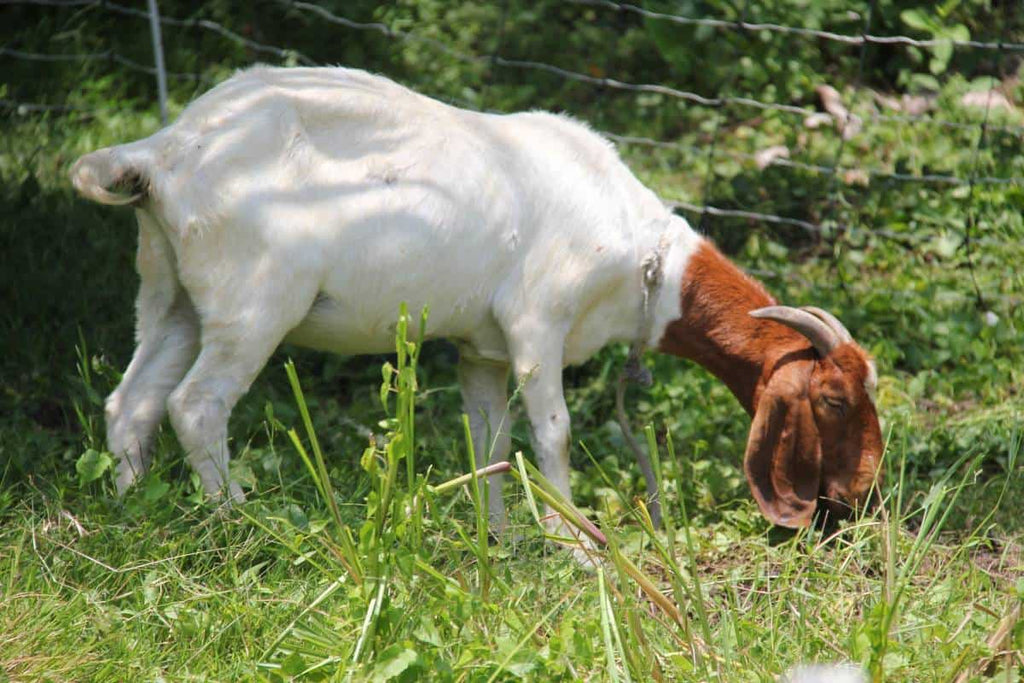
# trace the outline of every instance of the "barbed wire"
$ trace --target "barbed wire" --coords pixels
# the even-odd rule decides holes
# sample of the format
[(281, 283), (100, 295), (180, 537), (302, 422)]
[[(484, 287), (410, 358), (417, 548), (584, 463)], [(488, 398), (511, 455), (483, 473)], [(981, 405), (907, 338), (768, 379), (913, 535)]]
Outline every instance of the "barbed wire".
[(76, 7), (97, 4), (97, 0), (0, 0), (0, 6), (5, 5), (36, 5), (52, 7)]
[(699, 18), (648, 10), (636, 5), (608, 0), (566, 0), (572, 4), (600, 7), (616, 11), (636, 14), (645, 18), (665, 21), (682, 25), (703, 26), (724, 29), (734, 29), (738, 28), (749, 31), (764, 31), (790, 35), (797, 35), (836, 42), (852, 46), (861, 46), (866, 44), (897, 45), (921, 48), (931, 48), (946, 45), (963, 48), (1024, 52), (1024, 43), (1009, 43), (968, 40), (959, 40), (948, 38), (918, 39), (903, 35), (889, 36), (882, 36), (865, 33), (853, 35), (808, 28), (788, 26), (775, 23), (750, 22), (720, 19)]
[[(0, 46), (0, 56), (6, 56), (29, 61), (52, 62), (79, 61), (79, 62), (106, 61), (114, 62), (132, 70), (150, 75), (156, 75), (156, 68), (138, 62), (111, 50), (94, 53), (34, 53)], [(179, 72), (166, 72), (167, 77), (182, 80), (209, 82), (212, 81), (208, 76)]]
[[(479, 56), (462, 52), (437, 39), (394, 28), (380, 22), (361, 22), (342, 16), (315, 3), (300, 0), (287, 6), (315, 14), (329, 22), (355, 30), (375, 31), (389, 38), (426, 44), (459, 61), (548, 72), (563, 78), (615, 89), (661, 94), (713, 107), (731, 104), (806, 116), (816, 112), (800, 107), (760, 101), (743, 97), (708, 98), (698, 94), (659, 84), (638, 84), (581, 73), (543, 62), (505, 58), (499, 55)], [(820, 234), (826, 230), (822, 225), (800, 219), (739, 209), (727, 209), (706, 204), (702, 206), (680, 199), (669, 199), (665, 203), (673, 208), (720, 217), (748, 219), (798, 227), (810, 233)], [(878, 171), (868, 171), (869, 178), (877, 178), (949, 185), (1000, 184), (1024, 183), (1024, 177), (974, 177), (966, 179), (951, 175), (933, 174), (918, 175)], [(872, 114), (870, 121), (915, 124), (925, 122), (952, 129), (973, 130), (978, 125), (924, 117)], [(831, 167), (778, 159), (774, 165), (798, 167), (832, 175), (844, 170), (836, 162)], [(619, 136), (598, 130), (612, 140), (643, 144), (651, 139), (632, 136)], [(990, 128), (1018, 134), (1024, 131), (1024, 126), (991, 126)], [(690, 147), (681, 144), (652, 141), (658, 146)], [(884, 231), (872, 231), (876, 236), (887, 237)], [(727, 22), (735, 29), (739, 22)], [(755, 160), (757, 155), (742, 155)], [(839, 123), (833, 116), (829, 116), (835, 123)], [(743, 28), (756, 28), (755, 24)]]
[[(615, 90), (662, 95), (717, 109), (729, 105), (782, 113), (804, 117), (819, 113), (835, 122), (835, 117), (826, 113), (816, 112), (813, 108), (772, 102), (766, 102), (747, 97), (708, 97), (694, 92), (660, 84), (628, 82), (604, 76), (596, 76), (564, 68), (553, 64), (531, 60), (473, 55), (458, 50), (437, 39), (401, 29), (396, 29), (379, 22), (359, 22), (337, 14), (317, 4), (303, 1), (288, 2), (286, 6), (314, 13), (329, 22), (356, 30), (376, 31), (388, 37), (429, 45), (453, 58), (466, 63), (492, 64), (508, 68), (541, 71), (566, 79)], [(976, 129), (977, 124), (960, 122), (921, 116), (910, 116), (883, 114), (876, 112), (867, 117), (867, 121), (878, 123), (928, 124), (946, 128), (970, 130)], [(998, 130), (1024, 136), (1024, 125), (989, 126), (989, 130)]]
[[(453, 48), (442, 41), (412, 32), (394, 28), (379, 22), (360, 22), (343, 16), (315, 3), (300, 1), (284, 1), (284, 6), (316, 14), (328, 22), (355, 30), (374, 31), (389, 37), (428, 45), (459, 61), (484, 65), (495, 65), (507, 68), (541, 71), (566, 79), (620, 91), (657, 94), (713, 108), (735, 106), (805, 117), (818, 113), (813, 108), (759, 100), (747, 97), (712, 97), (662, 84), (628, 82), (613, 78), (595, 76), (544, 62), (495, 56), (472, 55)], [(315, 66), (316, 62), (299, 51), (256, 42), (241, 35), (216, 22), (203, 19), (183, 19), (161, 16), (161, 24), (180, 27), (197, 27), (217, 33), (255, 51), (273, 55), (286, 59), (293, 58), (306, 65)], [(906, 116), (873, 112), (866, 120), (872, 123), (928, 124), (950, 129), (973, 130), (977, 125), (923, 116)], [(103, 0), (64, 0), (74, 6), (94, 6), (137, 18), (148, 19), (148, 12)], [(990, 125), (988, 129), (1024, 136), (1024, 125)], [(0, 4), (59, 5), (59, 0), (0, 0)], [(699, 20), (734, 27), (741, 26), (753, 30), (762, 25), (720, 20)], [(595, 3), (600, 5), (627, 8), (635, 6), (601, 0), (569, 0), (579, 4)], [(780, 27), (794, 30), (798, 27)], [(822, 114), (834, 120), (830, 114)]]
[(32, 113), (48, 113), (52, 112), (63, 113), (67, 113), (71, 112), (92, 114), (97, 110), (72, 104), (52, 104), (12, 100), (4, 98), (0, 98), (0, 108), (11, 110), (20, 115), (26, 115)]
[[(160, 24), (169, 26), (193, 28), (199, 28), (216, 33), (254, 51), (277, 56), (286, 59), (294, 57), (297, 61), (309, 66), (316, 66), (316, 62), (298, 50), (283, 48), (255, 41), (245, 37), (217, 22), (206, 19), (181, 19), (161, 15)], [(0, 5), (34, 5), (56, 7), (94, 7), (124, 15), (149, 20), (149, 15), (146, 11), (104, 0), (0, 0)]]
[(689, 212), (699, 214), (706, 213), (713, 216), (720, 217), (741, 218), (777, 224), (789, 225), (801, 228), (812, 234), (821, 233), (824, 229), (821, 225), (799, 219), (739, 209), (728, 209), (707, 205), (700, 205), (680, 199), (663, 198), (665, 205), (673, 209), (682, 209)]
[[(294, 49), (281, 48), (252, 40), (241, 35), (214, 21), (206, 19), (183, 19), (161, 16), (160, 23), (164, 25), (180, 27), (199, 28), (216, 33), (254, 51), (270, 54), (287, 59), (294, 57), (298, 61), (309, 66), (313, 66), (317, 63), (299, 51)], [(113, 12), (148, 20), (149, 16), (148, 12), (106, 1), (100, 2), (94, 0), (94, 4)]]
[[(472, 55), (456, 50), (436, 39), (393, 28), (379, 22), (360, 22), (336, 14), (314, 3), (298, 1), (288, 4), (292, 7), (314, 13), (328, 21), (351, 29), (374, 31), (391, 38), (427, 44), (452, 57), (467, 63), (494, 64), (544, 70), (558, 75), (599, 85), (614, 84), (609, 87), (635, 88), (641, 91), (665, 94), (674, 93), (681, 97), (708, 104), (715, 101), (698, 95), (660, 85), (632, 84), (570, 71), (546, 63), (503, 58), (499, 55), (487, 56)], [(871, 178), (891, 178), (916, 182), (967, 185), (970, 180), (950, 175), (897, 173), (873, 170), (867, 172)], [(698, 151), (695, 147), (634, 136), (623, 136), (603, 131), (597, 131), (616, 141)], [(785, 166), (829, 174), (844, 170), (857, 169), (817, 165), (778, 159), (772, 165)], [(798, 112), (805, 116), (816, 112), (789, 105), (774, 105), (745, 98), (730, 98), (734, 101), (792, 112)], [(981, 184), (1009, 184), (1024, 183), (1024, 177), (979, 177), (974, 181)], [(937, 120), (912, 117), (878, 115), (876, 120), (909, 123)], [(974, 130), (978, 124), (942, 121), (945, 126)], [(1011, 126), (1006, 129), (1024, 132), (1024, 126)], [(737, 156), (756, 160), (756, 155), (737, 154)]]
[[(646, 18), (661, 20), (684, 25), (704, 26), (723, 29), (741, 29), (749, 31), (764, 31), (822, 39), (854, 46), (870, 43), (881, 45), (899, 45), (922, 48), (930, 48), (948, 44), (954, 47), (1024, 52), (1024, 43), (1005, 43), (945, 38), (919, 39), (902, 35), (887, 36), (868, 34), (843, 34), (824, 30), (790, 26), (768, 22), (753, 22), (691, 17), (683, 15), (647, 10), (637, 5), (606, 0), (564, 0), (571, 4), (599, 7), (619, 12), (633, 13)], [(0, 5), (33, 5), (57, 7), (79, 7), (92, 5), (116, 8), (115, 11), (133, 10), (145, 16), (145, 12), (101, 0), (0, 0)]]
[[(866, 174), (869, 180), (893, 180), (926, 184), (965, 186), (970, 183), (970, 179), (947, 174), (915, 174), (868, 169), (857, 166), (833, 166), (810, 163), (781, 157), (762, 160), (758, 154), (733, 150), (721, 150), (717, 153), (737, 160), (764, 164), (765, 168), (775, 166), (796, 169), (826, 175), (837, 173), (861, 171)], [(598, 129), (596, 132), (618, 144), (670, 149), (691, 154), (701, 154), (704, 150), (699, 145), (660, 140), (642, 136), (616, 134)], [(979, 185), (993, 185), (1024, 184), (1024, 176), (977, 176), (974, 182)]]
[[(708, 96), (659, 83), (638, 83), (584, 73), (545, 62), (503, 56), (498, 49), (487, 55), (469, 54), (433, 37), (375, 22), (357, 21), (310, 1), (282, 1), (283, 8), (317, 17), (329, 23), (353, 30), (375, 32), (387, 38), (426, 45), (460, 62), (491, 68), (496, 67), (544, 72), (563, 79), (618, 91), (661, 95), (711, 108), (742, 107), (803, 117), (825, 116), (838, 131), (844, 123), (831, 114), (823, 114), (810, 107), (764, 101), (742, 96)], [(647, 18), (726, 29), (796, 34), (863, 47), (869, 44), (898, 44), (924, 48), (951, 43), (956, 47), (1024, 52), (1024, 44), (979, 41), (919, 40), (904, 36), (877, 36), (866, 31), (853, 35), (775, 24), (715, 19), (703, 19), (653, 12), (634, 5), (606, 0), (568, 0), (572, 3), (636, 14)], [(759, 167), (780, 166), (829, 176), (834, 180), (846, 172), (865, 174), (868, 182), (878, 180), (973, 188), (979, 185), (1024, 184), (1024, 177), (977, 175), (977, 155), (971, 178), (937, 173), (907, 173), (841, 165), (841, 148), (832, 164), (824, 165), (781, 157), (764, 160), (756, 154), (727, 149), (714, 152), (738, 160), (755, 162)], [(318, 63), (297, 50), (254, 41), (218, 22), (207, 19), (160, 16), (161, 25), (209, 31), (253, 51), (312, 66)], [(674, 198), (667, 203), (680, 210), (721, 217), (754, 220), (797, 227), (818, 234), (826, 228), (806, 220), (739, 209), (700, 205)], [(2, 46), (0, 56), (43, 62), (109, 60), (141, 73), (154, 74), (155, 69), (112, 51), (73, 54), (29, 52)], [(147, 11), (102, 0), (0, 0), (0, 5), (35, 5), (51, 7), (94, 7), (130, 17), (149, 20)], [(875, 113), (861, 115), (861, 122), (934, 125), (946, 129), (978, 130), (978, 124), (930, 117)], [(707, 148), (680, 142), (597, 131), (617, 144), (650, 146), (694, 154), (707, 153)], [(20, 114), (41, 113), (86, 113), (102, 111), (70, 105), (58, 105), (2, 99), (0, 106)], [(993, 125), (988, 118), (989, 102), (986, 103), (985, 130), (1023, 136), (1024, 125)], [(203, 74), (171, 72), (168, 77), (184, 80), (208, 82), (212, 79)], [(475, 107), (462, 99), (443, 98), (463, 106)]]
[[(891, 179), (928, 184), (968, 185), (972, 180), (951, 175), (939, 174), (912, 174), (851, 167), (823, 165), (776, 157), (765, 162), (765, 166), (774, 166), (790, 168), (828, 175), (848, 171), (863, 171), (871, 179)], [(0, 56), (6, 55), (22, 59), (47, 62), (54, 61), (81, 61), (112, 60), (131, 69), (152, 75), (155, 71), (152, 67), (140, 64), (114, 52), (54, 54), (32, 53), (0, 46)], [(704, 148), (679, 142), (659, 140), (642, 136), (624, 135), (598, 129), (597, 132), (617, 143), (670, 149), (697, 154), (707, 152)], [(974, 183), (980, 185), (1024, 184), (1024, 176), (997, 177), (989, 176), (976, 176)], [(403, 37), (383, 24), (366, 24), (344, 20), (344, 26), (356, 29), (373, 29), (394, 37)], [(169, 78), (206, 82), (213, 82), (207, 75), (177, 72), (167, 72)], [(738, 160), (760, 162), (758, 155), (734, 150), (716, 152)], [(474, 108), (474, 103), (468, 100), (448, 97), (444, 99), (459, 106)], [(66, 0), (75, 4), (94, 4), (96, 0)], [(59, 0), (28, 0), (35, 4), (57, 3)], [(30, 112), (40, 110), (34, 103), (24, 103)], [(479, 58), (488, 61), (500, 61), (500, 57)], [(975, 129), (977, 125), (962, 124)], [(0, 0), (1, 5), (10, 0)], [(54, 105), (53, 110), (60, 109)]]

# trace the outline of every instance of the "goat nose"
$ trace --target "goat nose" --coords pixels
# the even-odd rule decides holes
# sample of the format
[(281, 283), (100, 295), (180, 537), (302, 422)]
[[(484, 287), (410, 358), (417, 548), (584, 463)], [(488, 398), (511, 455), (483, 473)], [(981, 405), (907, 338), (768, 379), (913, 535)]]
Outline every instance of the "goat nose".
[(820, 504), (828, 511), (831, 516), (838, 518), (847, 518), (860, 506), (857, 497), (853, 495), (844, 487), (835, 482), (829, 482), (823, 487), (824, 489), (821, 494)]

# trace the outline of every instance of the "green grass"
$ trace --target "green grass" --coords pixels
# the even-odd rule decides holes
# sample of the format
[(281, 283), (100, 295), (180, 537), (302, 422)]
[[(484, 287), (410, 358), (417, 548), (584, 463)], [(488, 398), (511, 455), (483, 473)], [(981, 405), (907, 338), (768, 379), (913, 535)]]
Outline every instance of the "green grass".
[[(766, 528), (752, 503), (739, 497), (698, 513), (700, 493), (679, 485), (701, 454), (666, 443), (659, 461), (666, 488), (666, 531), (654, 533), (628, 487), (588, 497), (609, 540), (596, 573), (583, 568), (545, 539), (531, 512), (533, 497), (551, 495), (535, 470), (522, 462), (507, 489), (515, 533), (493, 546), (486, 540), (485, 509), (472, 486), (442, 486), (442, 481), (471, 468), (468, 440), (445, 441), (429, 431), (435, 419), (451, 434), (457, 417), (434, 414), (429, 402), (453, 403), (445, 386), (430, 387), (430, 372), (417, 368), (421, 345), (398, 340), (404, 352), (386, 366), (381, 391), (392, 411), (377, 404), (380, 437), (360, 451), (319, 445), (324, 404), (305, 398), (294, 365), (270, 373), (286, 376), (294, 397), (253, 422), (264, 432), (241, 445), (237, 476), (255, 487), (249, 503), (225, 511), (203, 507), (172, 438), (160, 439), (156, 470), (122, 503), (112, 498), (106, 474), (89, 483), (74, 482), (69, 472), (4, 488), (0, 517), (0, 669), (9, 680), (248, 679), (412, 680), (426, 675), (444, 680), (566, 679), (769, 680), (799, 662), (851, 660), (863, 664), (876, 680), (1017, 680), (1022, 671), (1024, 566), (1018, 520), (994, 523), (1022, 494), (1019, 424), (1008, 431), (1004, 472), (982, 475), (984, 452), (967, 452), (934, 480), (908, 481), (908, 442), (918, 434), (906, 423), (891, 424), (885, 508), (836, 532), (782, 533)], [(620, 478), (599, 464), (580, 478)], [(85, 407), (81, 416), (88, 424), (97, 408)]]
[[(795, 534), (769, 528), (750, 498), (740, 464), (750, 422), (722, 384), (701, 369), (668, 357), (648, 357), (656, 386), (629, 392), (630, 419), (657, 449), (667, 529), (653, 534), (639, 501), (645, 484), (614, 419), (614, 383), (626, 349), (614, 346), (565, 376), (573, 425), (573, 499), (609, 538), (598, 571), (586, 571), (544, 537), (534, 509), (552, 496), (533, 469), (526, 422), (514, 400), (513, 452), (523, 452), (505, 489), (513, 530), (497, 544), (490, 542), (475, 487), (448, 483), (485, 459), (468, 448), (450, 345), (398, 344), (403, 354), (347, 359), (286, 348), (276, 355), (232, 417), (233, 476), (248, 490), (249, 502), (225, 511), (208, 507), (167, 425), (159, 435), (152, 472), (123, 501), (115, 498), (104, 440), (101, 399), (113, 389), (131, 353), (134, 228), (131, 214), (74, 200), (63, 176), (76, 154), (153, 132), (157, 117), (128, 107), (118, 79), (89, 80), (74, 94), (120, 105), (99, 119), (8, 119), (0, 144), (0, 500), (0, 681), (329, 679), (770, 681), (800, 661), (854, 661), (878, 681), (1016, 681), (1022, 677), (1024, 574), (1024, 394), (1024, 221), (1018, 184), (954, 188), (830, 179), (793, 169), (758, 169), (742, 154), (784, 143), (800, 161), (832, 164), (836, 139), (775, 117), (726, 123), (719, 136), (709, 202), (822, 222), (828, 231), (820, 238), (741, 220), (713, 221), (709, 233), (786, 303), (819, 305), (836, 312), (880, 362), (878, 404), (888, 442), (883, 509), (827, 535), (817, 531)], [(666, 197), (701, 201), (712, 115), (673, 102), (619, 98), (605, 106), (587, 90), (576, 102), (606, 128), (627, 120), (639, 133), (677, 140), (681, 149), (625, 148), (624, 153), (642, 179)], [(975, 131), (879, 125), (849, 143), (840, 164), (888, 171), (1022, 176), (1018, 138), (994, 132), (976, 156)], [(938, 117), (973, 120), (955, 103), (969, 83), (953, 75), (939, 94)], [(968, 211), (977, 224), (972, 259), (987, 308), (976, 307), (964, 241)], [(535, 101), (535, 87), (510, 93), (499, 81), (487, 93), (496, 103)], [(869, 93), (844, 91), (854, 109), (869, 118)], [(415, 340), (418, 321), (403, 318), (402, 333)]]

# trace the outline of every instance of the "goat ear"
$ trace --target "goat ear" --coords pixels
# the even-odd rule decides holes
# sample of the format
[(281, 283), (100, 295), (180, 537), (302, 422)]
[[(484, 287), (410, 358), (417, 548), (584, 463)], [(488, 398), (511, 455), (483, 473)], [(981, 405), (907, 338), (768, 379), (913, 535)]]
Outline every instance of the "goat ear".
[(745, 473), (753, 495), (766, 518), (774, 524), (791, 528), (809, 527), (817, 504), (821, 474), (821, 448), (810, 402), (806, 397), (781, 396), (768, 390), (760, 400), (752, 423), (744, 463)]

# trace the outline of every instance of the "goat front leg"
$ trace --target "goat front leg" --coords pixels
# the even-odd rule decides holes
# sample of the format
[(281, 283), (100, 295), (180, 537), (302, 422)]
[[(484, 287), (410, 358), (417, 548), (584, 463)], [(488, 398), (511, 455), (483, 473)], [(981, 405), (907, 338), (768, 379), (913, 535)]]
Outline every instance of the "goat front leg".
[[(563, 337), (551, 334), (552, 326), (540, 326), (533, 328), (523, 328), (522, 334), (510, 337), (515, 375), (522, 386), (521, 391), (531, 426), (532, 443), (541, 472), (567, 501), (571, 501), (569, 452), (570, 420), (564, 397), (562, 379)], [(561, 516), (549, 507), (546, 514), (548, 531), (556, 537), (578, 539), (576, 558), (587, 565), (586, 549), (590, 547), (589, 539), (563, 520)]]
[[(510, 449), (508, 402), (508, 384), (509, 368), (508, 364), (483, 361), (472, 358), (469, 353), (460, 350), (458, 376), (464, 403), (464, 408), (469, 418), (474, 449), (479, 465), (486, 458), (490, 464), (506, 460)], [(502, 493), (503, 475), (495, 474), (480, 481), (481, 500), (487, 499), (490, 525), (493, 532), (498, 533), (504, 531), (506, 524), (505, 508)]]

